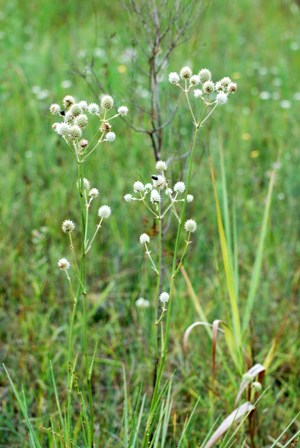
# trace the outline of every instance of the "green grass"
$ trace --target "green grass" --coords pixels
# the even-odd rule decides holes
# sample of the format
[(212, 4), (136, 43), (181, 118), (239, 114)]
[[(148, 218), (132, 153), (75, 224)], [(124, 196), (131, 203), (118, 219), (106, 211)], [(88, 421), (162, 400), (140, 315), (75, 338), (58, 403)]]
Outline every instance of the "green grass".
[[(299, 103), (294, 96), (300, 90), (298, 78), (300, 64), (299, 9), (296, 3), (287, 0), (223, 2), (217, 0), (210, 3), (197, 26), (192, 27), (190, 40), (175, 50), (161, 82), (164, 116), (168, 118), (177, 100), (177, 92), (167, 83), (167, 75), (189, 62), (195, 70), (208, 66), (216, 79), (228, 74), (239, 84), (239, 91), (224, 108), (218, 110), (201, 134), (192, 175), (191, 191), (195, 198), (190, 210), (198, 223), (199, 230), (184, 266), (206, 317), (211, 323), (217, 318), (232, 326), (232, 316), (219, 236), (209, 162), (211, 156), (230, 259), (231, 296), (237, 303), (241, 321), (249, 330), (249, 344), (254, 362), (263, 363), (286, 317), (286, 321), (264, 381), (264, 388), (269, 387), (257, 406), (257, 447), (269, 445), (280, 436), (299, 411), (299, 305), (296, 300), (299, 293), (299, 178)], [(147, 123), (147, 116), (138, 108), (146, 106), (149, 99), (137, 93), (148, 88), (148, 81), (143, 75), (144, 59), (137, 64), (124, 63), (122, 56), (131, 43), (128, 17), (120, 2), (98, 2), (96, 19), (93, 2), (7, 1), (2, 7), (0, 50), (0, 94), (1, 106), (0, 132), (2, 143), (0, 187), (1, 194), (0, 283), (0, 355), (19, 394), (18, 406), (5, 371), (0, 369), (0, 447), (25, 447), (37, 435), (41, 446), (51, 446), (48, 429), (52, 419), (57, 417), (56, 396), (66, 399), (67, 367), (67, 334), (72, 305), (65, 280), (57, 270), (57, 259), (68, 254), (68, 244), (60, 230), (60, 223), (68, 217), (79, 223), (80, 215), (75, 188), (76, 168), (67, 149), (52, 131), (48, 107), (68, 93), (92, 101), (96, 99), (87, 82), (73, 73), (75, 68), (83, 69), (97, 47), (102, 50), (102, 57), (95, 57), (95, 70), (106, 91), (130, 106), (130, 117), (139, 127)], [(88, 268), (88, 293), (89, 351), (91, 358), (98, 340), (92, 380), (95, 408), (98, 446), (116, 446), (116, 437), (126, 430), (128, 441), (136, 438), (129, 425), (140, 421), (140, 406), (148, 410), (151, 395), (153, 366), (152, 339), (153, 309), (138, 311), (134, 304), (139, 295), (152, 300), (155, 287), (152, 273), (138, 243), (138, 236), (153, 223), (142, 209), (125, 203), (123, 199), (135, 180), (149, 181), (154, 162), (149, 140), (120, 122), (116, 125), (117, 141), (105, 148), (86, 167), (87, 177), (99, 188), (102, 202), (111, 204), (114, 214), (99, 238)], [(170, 350), (164, 381), (166, 391), (172, 378), (172, 390), (163, 405), (159, 430), (171, 448), (180, 441), (182, 447), (200, 446), (220, 415), (221, 420), (232, 412), (241, 379), (222, 335), (218, 335), (216, 382), (212, 383), (211, 360), (212, 353), (211, 340), (202, 327), (196, 328), (190, 336), (188, 356), (184, 355), (182, 345), (184, 330), (200, 318), (183, 277), (178, 274), (170, 335)], [(173, 123), (166, 131), (163, 158), (184, 153), (190, 148), (192, 128), (183, 97)], [(264, 251), (258, 252), (272, 166), (278, 159), (281, 164), (276, 176), (269, 219), (265, 224)], [(171, 263), (175, 229), (171, 228), (167, 241), (166, 258)], [(283, 445), (300, 429), (296, 419), (283, 436)], [(176, 179), (184, 168), (185, 160), (172, 164), (172, 175)], [(280, 94), (280, 99), (261, 100), (260, 93), (265, 91)], [(35, 85), (48, 92), (48, 96), (40, 100), (32, 90)], [(43, 238), (33, 240), (32, 231), (46, 227)], [(123, 364), (126, 372), (127, 396), (124, 410)], [(34, 432), (26, 430), (27, 409)], [(75, 333), (80, 351), (80, 329), (77, 322)], [(281, 108), (281, 100), (291, 101), (291, 108)], [(69, 79), (73, 85), (67, 90), (60, 83)], [(223, 150), (223, 163), (220, 157), (220, 144)], [(244, 441), (242, 434), (236, 447)], [(186, 423), (189, 429), (182, 435)]]

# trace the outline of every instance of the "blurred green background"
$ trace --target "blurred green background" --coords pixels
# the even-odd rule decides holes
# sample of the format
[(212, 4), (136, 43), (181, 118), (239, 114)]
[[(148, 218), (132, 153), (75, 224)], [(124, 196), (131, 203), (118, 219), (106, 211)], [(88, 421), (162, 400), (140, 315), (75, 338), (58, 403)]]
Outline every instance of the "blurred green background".
[[(212, 70), (214, 81), (228, 75), (239, 85), (238, 93), (223, 108), (219, 108), (200, 137), (191, 186), (195, 200), (190, 209), (200, 227), (186, 266), (198, 297), (210, 320), (229, 318), (207, 154), (212, 155), (218, 182), (220, 169), (218, 146), (223, 146), (231, 212), (236, 211), (239, 246), (240, 292), (242, 298), (247, 295), (270, 173), (275, 164), (278, 169), (265, 248), (262, 276), (251, 324), (253, 359), (261, 363), (287, 314), (287, 321), (265, 384), (270, 387), (260, 403), (259, 424), (262, 447), (266, 445), (299, 410), (299, 287), (299, 187), (300, 23), (299, 3), (291, 0), (242, 0), (234, 3), (215, 0), (195, 7), (200, 16), (187, 32), (188, 39), (172, 53), (169, 63), (162, 71), (159, 84), (163, 117), (167, 119), (179, 104), (174, 120), (165, 130), (162, 160), (188, 152), (191, 143), (192, 127), (184, 100), (168, 82), (168, 73), (188, 64), (197, 72), (204, 66)], [(71, 307), (65, 280), (56, 269), (57, 258), (68, 255), (68, 242), (60, 230), (61, 222), (69, 217), (78, 223), (80, 214), (76, 194), (76, 167), (63, 142), (53, 132), (49, 104), (59, 102), (68, 93), (92, 103), (103, 90), (113, 96), (118, 105), (127, 104), (130, 110), (128, 121), (138, 127), (148, 127), (149, 89), (147, 75), (147, 59), (134, 41), (135, 20), (128, 14), (121, 1), (8, 1), (0, 3), (0, 122), (1, 148), (0, 329), (1, 339), (0, 356), (18, 385), (22, 384), (37, 427), (48, 426), (47, 420), (53, 409), (53, 391), (50, 385), (48, 362), (52, 358), (61, 394), (64, 390), (66, 342), (65, 333)], [(102, 232), (88, 266), (91, 353), (96, 340), (100, 338), (94, 378), (95, 394), (99, 397), (98, 420), (103, 432), (102, 446), (119, 427), (122, 405), (121, 362), (125, 363), (132, 391), (143, 377), (146, 390), (151, 388), (152, 360), (147, 346), (151, 336), (151, 310), (138, 311), (134, 304), (139, 296), (152, 300), (154, 279), (138, 243), (138, 236), (153, 225), (144, 210), (123, 200), (135, 180), (148, 181), (154, 169), (153, 151), (147, 135), (136, 132), (120, 120), (115, 126), (117, 141), (102, 148), (86, 166), (86, 176), (100, 191), (100, 202), (110, 204), (113, 210), (112, 219)], [(190, 446), (196, 446), (217, 416), (232, 410), (236, 390), (229, 381), (220, 363), (218, 367), (218, 389), (213, 406), (210, 400), (211, 343), (201, 330), (191, 337), (191, 350), (187, 359), (183, 355), (181, 345), (184, 330), (198, 318), (181, 277), (177, 284), (177, 297), (174, 312), (169, 373), (175, 369), (173, 427), (174, 435), (200, 393), (201, 400), (193, 424)], [(1, 402), (0, 447), (25, 446), (25, 427), (2, 370), (0, 370), (0, 396)], [(170, 174), (173, 179), (181, 178), (185, 165), (185, 159), (172, 163)], [(176, 232), (171, 227), (167, 240), (166, 260)]]

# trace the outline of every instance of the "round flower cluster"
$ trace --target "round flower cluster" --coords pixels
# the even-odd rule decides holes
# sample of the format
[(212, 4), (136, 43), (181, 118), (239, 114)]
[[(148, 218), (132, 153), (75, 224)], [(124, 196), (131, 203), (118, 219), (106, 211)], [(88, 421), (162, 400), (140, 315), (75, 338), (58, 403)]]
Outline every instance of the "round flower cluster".
[(107, 115), (114, 106), (114, 99), (109, 95), (103, 95), (100, 99), (100, 105), (93, 103), (88, 104), (85, 100), (77, 101), (70, 95), (66, 95), (62, 102), (62, 107), (58, 104), (52, 104), (49, 109), (51, 114), (59, 116), (62, 121), (54, 123), (52, 127), (57, 134), (65, 139), (67, 143), (73, 143), (74, 155), (78, 161), (86, 159), (94, 150), (95, 146), (91, 150), (88, 139), (82, 139), (82, 135), (89, 123), (89, 116), (97, 116), (100, 120), (100, 126), (98, 130), (99, 138), (96, 146), (104, 141), (110, 143), (114, 142), (116, 138), (116, 134), (112, 131), (111, 120), (119, 116), (124, 117), (128, 114), (128, 109), (125, 105), (119, 107), (116, 114), (109, 117)]
[(193, 73), (190, 67), (186, 66), (180, 70), (179, 75), (176, 71), (169, 74), (169, 82), (178, 87), (186, 93), (195, 87), (196, 87), (193, 92), (195, 98), (199, 98), (206, 104), (225, 104), (228, 99), (228, 95), (237, 92), (237, 84), (233, 82), (229, 77), (225, 77), (214, 83), (212, 79), (212, 74), (210, 70), (206, 68), (201, 69), (198, 73), (194, 74)]

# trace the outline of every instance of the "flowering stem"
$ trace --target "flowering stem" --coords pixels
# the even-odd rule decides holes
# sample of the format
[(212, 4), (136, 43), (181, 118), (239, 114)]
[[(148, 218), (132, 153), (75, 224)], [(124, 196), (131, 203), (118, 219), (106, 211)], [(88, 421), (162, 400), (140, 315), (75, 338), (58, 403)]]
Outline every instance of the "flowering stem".
[(96, 228), (96, 230), (91, 240), (85, 250), (85, 254), (87, 254), (91, 248), (94, 240), (98, 232), (101, 227), (102, 221), (103, 221), (103, 217), (102, 217), (99, 222)]
[(178, 265), (175, 272), (174, 272), (172, 276), (174, 280), (181, 266), (186, 253), (188, 247), (191, 243), (190, 236), (190, 231), (188, 234), (188, 239), (186, 241), (186, 245), (183, 252), (182, 256)]
[(151, 256), (151, 253), (148, 248), (147, 243), (145, 243), (145, 247), (146, 251), (145, 252), (146, 254), (149, 258), (153, 269), (157, 274), (158, 276), (159, 274), (159, 272)]
[(218, 104), (217, 102), (205, 118), (200, 122), (200, 125), (201, 127), (210, 116), (214, 111), (218, 105)]
[(185, 80), (185, 90), (184, 90), (186, 97), (189, 108), (192, 116), (194, 125), (196, 126), (197, 123), (196, 120), (195, 116), (193, 112), (189, 98), (187, 86), (187, 80)]
[(159, 217), (153, 210), (146, 202), (143, 197), (141, 198), (142, 202), (146, 207), (155, 217), (155, 218), (159, 218)]

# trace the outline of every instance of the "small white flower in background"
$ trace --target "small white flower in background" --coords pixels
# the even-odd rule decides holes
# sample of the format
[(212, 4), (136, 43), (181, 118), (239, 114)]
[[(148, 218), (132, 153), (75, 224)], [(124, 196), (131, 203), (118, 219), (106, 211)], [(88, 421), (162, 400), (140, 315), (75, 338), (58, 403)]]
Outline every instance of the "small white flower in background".
[(167, 303), (169, 300), (169, 294), (167, 292), (163, 292), (161, 293), (159, 298), (160, 302), (165, 303)]
[(61, 87), (63, 88), (67, 88), (66, 89), (71, 87), (72, 86), (72, 82), (69, 80), (63, 80), (61, 83)]
[(109, 110), (113, 107), (114, 103), (114, 102), (113, 98), (109, 95), (104, 95), (101, 99), (101, 105), (103, 109)]
[(83, 186), (85, 190), (90, 190), (90, 183), (88, 179), (84, 178), (83, 181)]
[(195, 89), (193, 93), (195, 98), (200, 98), (203, 94), (202, 90), (200, 89)]
[(156, 166), (156, 170), (159, 171), (166, 171), (167, 169), (167, 165), (165, 161), (157, 161)]
[(74, 125), (70, 127), (68, 132), (70, 140), (77, 140), (82, 136), (82, 132), (80, 127), (76, 125)]
[(280, 103), (281, 108), (285, 109), (289, 109), (291, 106), (291, 102), (288, 100), (282, 100)]
[(169, 196), (172, 195), (173, 191), (171, 188), (167, 188), (165, 192), (165, 194)]
[(113, 132), (108, 132), (106, 135), (105, 141), (106, 140), (107, 142), (111, 142), (110, 143), (115, 141), (116, 137), (116, 134)]
[(266, 91), (262, 91), (261, 93), (260, 91), (259, 97), (263, 100), (269, 100), (271, 98), (271, 94), (270, 93)]
[(145, 188), (144, 184), (142, 182), (138, 181), (136, 181), (133, 186), (134, 193), (135, 192), (144, 192)]
[(200, 78), (199, 75), (195, 75), (191, 76), (190, 80), (190, 84), (194, 86), (199, 85), (201, 81), (200, 82)]
[(227, 88), (227, 91), (230, 93), (235, 93), (237, 90), (237, 83), (232, 82), (230, 83), (229, 84)]
[(78, 103), (81, 108), (83, 112), (87, 112), (88, 110), (88, 105), (87, 101), (83, 100)]
[(192, 69), (191, 71), (190, 67), (187, 66), (183, 67), (180, 71), (180, 78), (183, 79), (187, 79), (191, 78), (192, 74)]
[(174, 188), (173, 186), (175, 192), (182, 193), (185, 191), (185, 186), (184, 182), (180, 181), (181, 182), (177, 182), (174, 186)]
[(133, 198), (131, 194), (126, 194), (124, 197), (124, 198), (126, 202), (130, 202), (134, 199)]
[(161, 197), (158, 191), (154, 189), (151, 192), (150, 197), (150, 201), (153, 203), (160, 203), (161, 201)]
[(199, 73), (199, 77), (201, 82), (204, 83), (210, 80), (211, 80), (212, 76), (211, 71), (205, 68), (203, 69), (201, 69)]
[(63, 258), (58, 261), (58, 265), (59, 269), (65, 271), (69, 269), (71, 265), (70, 265), (69, 261), (65, 258)]
[(63, 105), (65, 109), (67, 109), (73, 105), (74, 103), (75, 105), (75, 100), (73, 96), (69, 95), (68, 95), (64, 97), (63, 101)]
[(146, 183), (145, 186), (145, 190), (150, 191), (153, 189), (153, 185), (150, 183)]
[(49, 109), (51, 114), (56, 115), (58, 115), (60, 112), (60, 106), (57, 104), (52, 104)]
[(90, 104), (89, 104), (88, 108), (88, 112), (91, 114), (95, 115), (99, 114), (99, 107), (96, 103), (92, 103)]
[(142, 233), (144, 234), (141, 234), (139, 239), (140, 243), (141, 244), (150, 243), (150, 239), (149, 235), (146, 234), (146, 233)]
[(206, 81), (203, 85), (203, 91), (204, 93), (209, 94), (213, 92), (214, 90), (214, 83), (211, 81)]
[(70, 107), (70, 111), (73, 116), (77, 116), (81, 114), (82, 112), (82, 110), (80, 106), (78, 106), (80, 105), (76, 103), (74, 104)]
[(231, 83), (232, 82), (230, 78), (229, 77), (225, 77), (221, 79), (220, 82), (225, 88), (229, 88), (228, 87)]
[(124, 106), (120, 106), (118, 109), (118, 111), (119, 115), (123, 117), (126, 116), (127, 116), (128, 112), (128, 107)]
[(188, 194), (186, 199), (188, 203), (190, 203), (194, 200), (194, 196), (190, 194)]
[(63, 221), (62, 225), (62, 229), (64, 233), (71, 233), (75, 228), (75, 223), (73, 221), (69, 220), (64, 220), (66, 221)]
[(88, 194), (91, 199), (93, 199), (99, 196), (99, 190), (96, 188), (92, 188), (89, 192)]
[(190, 219), (186, 221), (184, 225), (185, 230), (188, 232), (194, 233), (197, 229), (197, 225), (195, 221), (192, 219)]
[(180, 78), (178, 74), (179, 73), (173, 72), (172, 71), (169, 75), (169, 81), (170, 83), (175, 85), (179, 84)]
[(106, 205), (102, 205), (98, 210), (98, 216), (101, 218), (108, 219), (110, 217), (111, 213), (111, 208), (108, 206)]
[(147, 308), (151, 305), (150, 304), (148, 300), (143, 298), (144, 297), (141, 297), (137, 299), (135, 303), (136, 307), (141, 308)]
[(228, 97), (227, 94), (221, 91), (216, 95), (216, 102), (219, 104), (224, 104), (228, 101)]
[(77, 125), (81, 128), (85, 128), (86, 127), (88, 123), (88, 119), (86, 115), (84, 114), (80, 114), (76, 119), (76, 121), (75, 121)]

